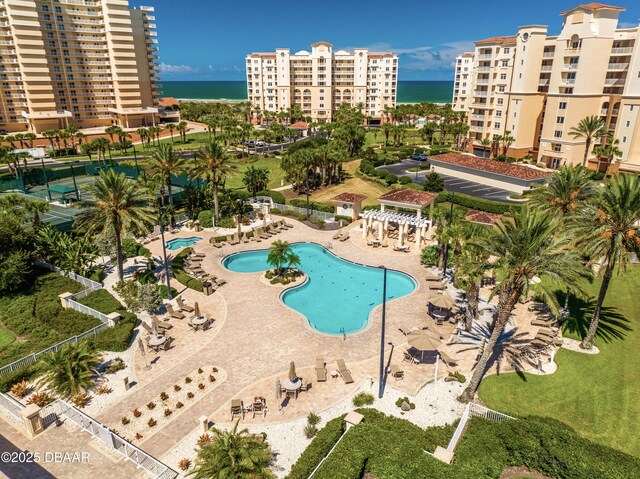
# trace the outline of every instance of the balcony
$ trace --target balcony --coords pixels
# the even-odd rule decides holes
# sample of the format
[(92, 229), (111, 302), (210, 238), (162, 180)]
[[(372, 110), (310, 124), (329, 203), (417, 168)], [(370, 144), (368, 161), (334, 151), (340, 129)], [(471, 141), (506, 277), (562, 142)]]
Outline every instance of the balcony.
[(483, 114), (474, 114), (470, 115), (470, 117), (472, 120), (483, 121), (485, 120), (485, 115)]
[(625, 79), (621, 78), (606, 78), (605, 81), (605, 85), (610, 86), (623, 86), (625, 82)]
[(546, 78), (542, 78), (544, 79), (539, 79), (539, 81), (538, 85), (542, 85), (542, 86), (550, 84), (549, 83), (550, 79)]
[(482, 54), (477, 56), (477, 58), (480, 60), (489, 60), (491, 59), (493, 55), (491, 54)]
[(543, 58), (553, 58), (555, 54), (555, 52), (553, 51), (549, 52), (543, 52)]
[(553, 66), (551, 65), (542, 65), (541, 67), (541, 71), (552, 71)]
[(578, 66), (578, 64), (576, 63), (567, 63), (569, 64), (564, 64), (564, 69), (569, 70), (576, 70)]
[(608, 66), (608, 70), (625, 70), (627, 69), (629, 64), (627, 63), (609, 63)]
[(488, 91), (483, 91), (475, 90), (473, 93), (474, 96), (485, 97), (489, 96), (488, 95)]
[(476, 68), (476, 71), (481, 72), (489, 72), (491, 69), (491, 67), (487, 66), (480, 66)]
[(484, 131), (484, 127), (480, 126), (470, 126), (470, 131), (475, 132), (483, 133), (482, 132)]
[(616, 54), (616, 55), (620, 54), (622, 55), (627, 54), (631, 54), (633, 51), (633, 47), (618, 47), (612, 49), (611, 54)]
[(489, 84), (489, 79), (477, 79), (475, 83), (478, 84)]
[(561, 84), (568, 85), (574, 85), (575, 83), (575, 79), (571, 78), (562, 78), (561, 80)]

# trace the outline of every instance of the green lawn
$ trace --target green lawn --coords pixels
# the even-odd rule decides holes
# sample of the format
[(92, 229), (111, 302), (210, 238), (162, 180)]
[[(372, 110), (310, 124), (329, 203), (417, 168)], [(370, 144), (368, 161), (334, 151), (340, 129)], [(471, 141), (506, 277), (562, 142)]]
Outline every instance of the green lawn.
[[(385, 137), (382, 129), (373, 129), (367, 132), (365, 139), (365, 148), (384, 144)], [(419, 129), (407, 129), (403, 138), (403, 146), (426, 144), (425, 140), (421, 137)], [(391, 134), (388, 141), (393, 141), (393, 137)]]
[(4, 327), (0, 326), (0, 349), (12, 343), (15, 339), (13, 335), (7, 330)]
[(285, 173), (280, 166), (280, 159), (271, 157), (269, 158), (259, 158), (255, 155), (248, 158), (237, 160), (236, 164), (239, 171), (235, 174), (227, 179), (225, 187), (230, 188), (245, 188), (242, 179), (244, 172), (251, 166), (265, 168), (269, 169), (269, 189), (275, 188), (281, 186), (281, 180), (284, 179)]
[[(545, 377), (510, 374), (489, 377), (483, 381), (480, 390), (480, 398), (490, 407), (508, 414), (551, 416), (575, 428), (582, 436), (640, 457), (640, 398), (640, 333), (638, 326), (640, 301), (637, 292), (640, 287), (640, 266), (635, 266), (622, 277), (613, 278), (605, 303), (605, 314), (600, 335), (596, 342), (602, 352), (594, 356), (562, 350), (555, 356), (559, 369), (555, 374)], [(565, 336), (580, 337), (588, 322), (592, 305), (573, 300), (571, 306), (573, 319), (565, 326)], [(595, 298), (600, 282), (588, 286), (589, 293)]]

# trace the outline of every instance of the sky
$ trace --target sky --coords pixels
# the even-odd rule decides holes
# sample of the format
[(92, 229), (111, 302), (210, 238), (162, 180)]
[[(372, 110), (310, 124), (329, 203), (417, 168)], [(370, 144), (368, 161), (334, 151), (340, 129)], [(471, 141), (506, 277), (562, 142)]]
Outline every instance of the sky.
[[(516, 34), (518, 26), (536, 24), (549, 25), (549, 34), (557, 34), (562, 26), (560, 12), (580, 4), (577, 0), (483, 0), (329, 0), (315, 1), (249, 0), (143, 0), (145, 5), (154, 6), (158, 36), (161, 79), (167, 81), (220, 81), (245, 79), (244, 60), (248, 53), (259, 51), (273, 51), (277, 48), (290, 48), (292, 52), (310, 49), (310, 44), (320, 40), (334, 44), (334, 50), (360, 47), (386, 51), (391, 50), (399, 55), (399, 80), (452, 80), (455, 55), (473, 49), (473, 41), (492, 36)], [(636, 27), (640, 18), (640, 0), (613, 0), (613, 4), (628, 9), (620, 15), (619, 27)], [(132, 7), (140, 4), (129, 0)]]

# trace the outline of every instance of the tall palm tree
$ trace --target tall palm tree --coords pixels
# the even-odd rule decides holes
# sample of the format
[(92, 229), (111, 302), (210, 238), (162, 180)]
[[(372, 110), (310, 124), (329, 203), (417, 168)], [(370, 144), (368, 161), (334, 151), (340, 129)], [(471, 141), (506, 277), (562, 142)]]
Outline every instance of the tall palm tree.
[(546, 184), (540, 185), (526, 192), (525, 197), (529, 198), (529, 204), (533, 207), (548, 211), (560, 218), (564, 218), (577, 212), (595, 193), (594, 183), (589, 177), (589, 171), (580, 165), (572, 166), (563, 165), (554, 174)]
[(173, 123), (169, 123), (165, 125), (165, 128), (170, 132), (171, 140), (172, 145), (174, 141), (174, 132), (176, 129), (176, 124)]
[(465, 327), (466, 331), (472, 331), (473, 321), (477, 319), (479, 314), (479, 295), (482, 280), (490, 268), (487, 255), (484, 251), (479, 248), (467, 245), (457, 257), (458, 263), (456, 270), (455, 279), (456, 285), (462, 287), (465, 291), (467, 302), (465, 321)]
[(50, 209), (48, 202), (43, 200), (37, 199), (29, 199), (24, 201), (22, 205), (26, 212), (31, 216), (31, 220), (33, 228), (36, 232), (40, 228), (41, 224), (41, 219), (40, 215), (46, 212)]
[(569, 132), (569, 135), (575, 139), (583, 138), (585, 141), (585, 149), (582, 166), (586, 168), (589, 153), (592, 142), (606, 134), (605, 124), (601, 117), (593, 115), (595, 116), (589, 116), (581, 120), (576, 127), (572, 127)]
[(621, 157), (623, 153), (619, 146), (619, 139), (612, 139), (603, 145), (599, 145), (595, 147), (593, 152), (598, 159), (598, 171), (600, 171), (601, 163), (601, 159), (605, 158), (607, 162), (605, 173), (610, 165), (613, 164), (615, 157)]
[(553, 311), (558, 311), (558, 303), (554, 291), (559, 287), (570, 287), (577, 288), (578, 280), (587, 274), (578, 254), (572, 246), (570, 234), (557, 234), (558, 222), (549, 214), (524, 207), (512, 218), (505, 219), (497, 223), (487, 237), (474, 245), (483, 250), (489, 258), (494, 258), (489, 265), (501, 275), (502, 281), (494, 290), (494, 294), (498, 294), (499, 300), (490, 338), (475, 368), (469, 385), (458, 399), (464, 402), (472, 400), (488, 367), (488, 362), (493, 353), (516, 304), (531, 289), (546, 301)]
[(591, 349), (596, 335), (602, 308), (616, 265), (619, 274), (625, 271), (630, 263), (632, 252), (640, 253), (640, 201), (640, 178), (634, 175), (618, 174), (608, 180), (604, 187), (598, 191), (593, 200), (586, 204), (575, 217), (573, 230), (577, 235), (577, 243), (589, 258), (591, 264), (600, 262), (604, 268), (602, 282), (588, 332), (581, 344), (582, 348)]
[(98, 152), (98, 161), (105, 161), (106, 157), (106, 152), (110, 144), (108, 139), (103, 137), (97, 137), (90, 143), (93, 145), (93, 149)]
[[(484, 148), (483, 155), (484, 158), (489, 158), (491, 154), (490, 148), (492, 144), (492, 141), (487, 138), (483, 138), (480, 142), (481, 146)], [(485, 156), (485, 155), (488, 151), (489, 154)]]
[(247, 429), (238, 430), (239, 419), (229, 431), (213, 428), (210, 432), (212, 439), (198, 449), (194, 469), (188, 474), (196, 479), (221, 479), (225, 478), (260, 479), (270, 479), (274, 477), (268, 466), (271, 459), (271, 455), (268, 444), (264, 441), (256, 439), (254, 435), (250, 434)]
[(32, 132), (29, 132), (24, 134), (24, 138), (29, 141), (29, 148), (33, 148), (34, 144), (34, 140), (38, 137), (37, 136), (36, 134)]
[(129, 231), (136, 233), (143, 232), (153, 221), (154, 210), (149, 204), (149, 197), (147, 192), (142, 189), (135, 183), (127, 179), (124, 174), (119, 174), (113, 169), (101, 170), (94, 184), (86, 187), (87, 193), (94, 199), (80, 202), (79, 206), (84, 209), (76, 218), (75, 223), (79, 230), (84, 231), (88, 235), (92, 235), (98, 232), (112, 229), (115, 235), (119, 280), (123, 280), (123, 264), (122, 241), (123, 234)]
[(172, 144), (160, 144), (152, 153), (147, 165), (147, 172), (151, 175), (155, 175), (161, 177), (164, 183), (167, 187), (169, 198), (169, 204), (173, 206), (172, 187), (172, 176), (178, 176), (188, 171), (189, 165), (189, 160), (184, 157), (180, 152), (174, 150)]
[(189, 124), (185, 121), (180, 121), (176, 127), (180, 134), (182, 138), (182, 142), (186, 144), (186, 133), (188, 125)]
[(94, 384), (92, 377), (97, 374), (96, 368), (103, 361), (100, 353), (92, 350), (85, 340), (74, 344), (70, 343), (66, 344), (57, 351), (43, 355), (40, 360), (39, 371), (41, 375), (38, 381), (38, 385), (48, 387), (61, 397), (66, 398), (91, 388)]
[(511, 131), (507, 130), (503, 136), (502, 135), (503, 149), (503, 154), (506, 158), (508, 150), (511, 145), (515, 140), (515, 138), (511, 135)]
[(212, 184), (214, 197), (214, 219), (219, 221), (219, 206), (218, 193), (219, 187), (226, 178), (231, 174), (237, 171), (237, 167), (231, 163), (226, 150), (216, 140), (211, 140), (198, 150), (196, 154), (192, 169), (192, 176), (206, 180)]

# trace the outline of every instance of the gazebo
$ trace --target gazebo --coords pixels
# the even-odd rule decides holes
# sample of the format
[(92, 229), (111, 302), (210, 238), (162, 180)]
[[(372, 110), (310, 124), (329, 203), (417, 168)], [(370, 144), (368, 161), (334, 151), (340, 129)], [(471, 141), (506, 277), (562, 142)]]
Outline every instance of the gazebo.
[(503, 216), (499, 214), (492, 213), (476, 210), (469, 210), (465, 216), (468, 221), (479, 224), (485, 226), (494, 226)]
[(299, 132), (302, 137), (308, 136), (309, 130), (309, 125), (307, 122), (303, 121), (299, 121), (295, 123), (294, 123), (289, 126), (289, 129), (295, 130)]
[(354, 221), (358, 219), (359, 215), (362, 210), (362, 202), (368, 197), (364, 195), (351, 193), (342, 193), (330, 199), (335, 205), (335, 214), (341, 216), (350, 216)]
[[(362, 219), (362, 233), (365, 238), (377, 227), (379, 240), (390, 235), (390, 225), (397, 227), (397, 246), (404, 247), (405, 239), (415, 238), (415, 244), (420, 247), (423, 239), (432, 224), (430, 219), (422, 217), (422, 209), (429, 206), (432, 211), (437, 194), (407, 188), (393, 190), (379, 197), (380, 210), (366, 210), (359, 214)], [(414, 210), (415, 214), (399, 210)], [(386, 209), (393, 208), (393, 210)]]

